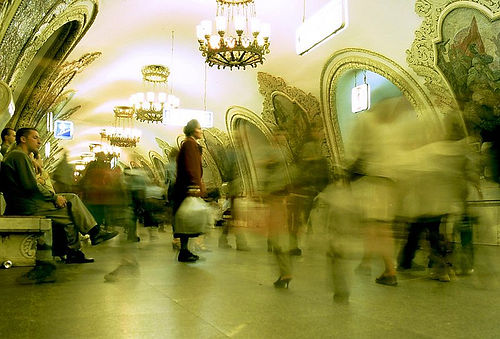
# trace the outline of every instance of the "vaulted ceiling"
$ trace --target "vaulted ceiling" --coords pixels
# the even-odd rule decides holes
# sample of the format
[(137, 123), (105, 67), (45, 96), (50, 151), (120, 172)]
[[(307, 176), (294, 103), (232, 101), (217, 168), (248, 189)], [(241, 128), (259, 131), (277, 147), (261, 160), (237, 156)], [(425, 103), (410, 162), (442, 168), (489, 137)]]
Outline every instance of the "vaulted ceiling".
[[(76, 59), (88, 52), (100, 51), (103, 55), (76, 77), (70, 85), (77, 93), (70, 104), (83, 106), (72, 117), (76, 130), (76, 138), (71, 141), (62, 141), (61, 146), (69, 149), (73, 159), (80, 153), (88, 150), (88, 142), (100, 141), (99, 130), (113, 123), (113, 106), (118, 105), (128, 105), (130, 95), (143, 89), (140, 69), (146, 64), (164, 64), (170, 67), (169, 85), (180, 99), (182, 108), (204, 109), (205, 64), (198, 47), (195, 27), (203, 19), (215, 20), (216, 0), (101, 0), (99, 4), (99, 11), (93, 25), (67, 60)], [(255, 0), (257, 15), (261, 20), (271, 24), (271, 53), (266, 56), (266, 61), (255, 69), (236, 70), (208, 68), (206, 80), (207, 92), (207, 109), (214, 112), (214, 126), (225, 130), (225, 112), (233, 105), (243, 106), (257, 113), (262, 110), (262, 97), (258, 92), (257, 71), (265, 72), (282, 78), (290, 85), (319, 97), (321, 72), (329, 57), (339, 49), (353, 47), (368, 49), (387, 56), (401, 65), (405, 65), (405, 50), (409, 48), (420, 20), (414, 11), (414, 1), (386, 0), (367, 0), (349, 1), (349, 23), (347, 29), (304, 56), (298, 56), (295, 52), (295, 30), (302, 20), (305, 11), (307, 17), (326, 4), (328, 0)], [(144, 154), (157, 148), (155, 136), (174, 144), (177, 136), (181, 133), (181, 128), (135, 122), (135, 126), (141, 129), (144, 135), (136, 151)], [(172, 58), (172, 31), (174, 31), (174, 49)]]

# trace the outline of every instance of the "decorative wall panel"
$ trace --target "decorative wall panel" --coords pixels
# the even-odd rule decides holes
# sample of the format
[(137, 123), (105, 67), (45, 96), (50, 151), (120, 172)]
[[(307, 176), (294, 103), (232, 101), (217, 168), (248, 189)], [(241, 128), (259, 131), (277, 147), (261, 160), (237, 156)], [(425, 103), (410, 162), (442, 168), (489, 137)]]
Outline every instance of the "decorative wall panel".
[[(23, 125), (35, 125), (45, 111), (39, 111), (37, 105), (41, 99), (47, 107), (47, 100), (42, 100), (43, 93), (49, 93), (48, 89), (54, 85), (53, 81), (57, 78), (59, 66), (65, 59), (92, 24), (97, 14), (97, 0), (25, 0), (21, 1), (13, 1), (4, 15), (5, 20), (9, 20), (8, 24), (4, 21), (1, 26), (3, 35), (0, 45), (0, 78), (7, 82), (12, 89), (20, 98), (16, 112), (9, 125), (14, 128)], [(52, 95), (57, 95), (61, 92), (62, 88), (58, 91), (50, 91)], [(44, 54), (50, 51), (51, 55), (44, 59)], [(91, 59), (95, 56), (88, 56), (84, 59)], [(29, 99), (33, 99), (29, 104), (25, 103)], [(65, 83), (63, 76), (60, 83)], [(71, 78), (68, 74), (67, 81)], [(34, 78), (29, 78), (33, 74)], [(35, 111), (37, 115), (33, 117)]]
[[(415, 39), (411, 47), (407, 52), (407, 62), (414, 71), (425, 79), (425, 83), (437, 102), (453, 108), (459, 107), (463, 108), (463, 100), (470, 101), (468, 97), (473, 95), (473, 91), (468, 84), (468, 77), (479, 71), (479, 76), (486, 75), (487, 70), (482, 68), (488, 68), (490, 72), (499, 72), (500, 36), (499, 32), (500, 2), (493, 0), (471, 0), (467, 1), (445, 0), (438, 1), (416, 0), (415, 12), (424, 19), (421, 26), (415, 33)], [(492, 96), (477, 91), (477, 95), (492, 101)], [(476, 66), (472, 66), (472, 59), (476, 56)], [(498, 82), (493, 76), (490, 80)], [(459, 77), (465, 77), (462, 82)], [(487, 81), (481, 83), (487, 85)]]

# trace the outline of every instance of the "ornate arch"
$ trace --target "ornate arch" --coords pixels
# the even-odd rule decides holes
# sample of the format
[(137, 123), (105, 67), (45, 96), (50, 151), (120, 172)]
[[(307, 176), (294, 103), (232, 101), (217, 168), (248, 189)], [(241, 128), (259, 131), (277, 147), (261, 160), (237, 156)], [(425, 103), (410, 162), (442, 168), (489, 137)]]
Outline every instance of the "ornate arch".
[(412, 78), (410, 74), (399, 65), (385, 56), (379, 54), (368, 50), (353, 48), (348, 48), (339, 51), (332, 55), (325, 65), (321, 75), (321, 98), (323, 110), (323, 119), (327, 137), (327, 142), (332, 156), (331, 161), (334, 168), (341, 164), (344, 155), (343, 144), (338, 121), (336, 103), (336, 97), (337, 83), (341, 75), (348, 70), (357, 69), (363, 69), (371, 71), (383, 76), (397, 86), (412, 105), (419, 116), (426, 116), (435, 119), (437, 116), (432, 105), (430, 100), (422, 87)]
[(154, 151), (149, 151), (149, 157), (152, 168), (154, 171), (156, 179), (157, 177), (158, 182), (162, 183), (165, 182), (165, 164), (166, 166), (165, 158), (160, 154)]
[[(271, 129), (263, 119), (248, 109), (240, 106), (231, 106), (226, 113), (226, 128), (229, 134), (229, 138), (232, 146), (237, 150), (242, 150), (243, 146), (240, 139), (235, 134), (241, 121), (246, 121), (257, 127), (264, 135), (269, 142), (269, 144), (277, 150), (281, 155), (282, 159), (286, 164), (286, 156), (283, 152), (283, 145), (279, 144), (273, 134)], [(256, 184), (254, 180), (255, 176), (247, 162), (247, 160), (241, 152), (237, 151), (236, 153), (236, 157), (238, 164), (239, 175), (242, 180), (242, 189), (244, 196), (255, 192), (255, 186)], [(288, 181), (290, 181), (290, 174), (288, 172), (284, 173)]]
[[(6, 20), (9, 19), (9, 13), (14, 12), (0, 44), (0, 53), (2, 57), (0, 65), (0, 77), (6, 81), (15, 93), (23, 93), (24, 87), (31, 86), (28, 97), (42, 96), (38, 93), (47, 92), (52, 83), (53, 78), (59, 66), (65, 59), (90, 27), (97, 14), (97, 0), (23, 0), (15, 2), (7, 9)], [(29, 69), (35, 67), (36, 55), (53, 46), (47, 46), (57, 41), (57, 47), (52, 56), (50, 62), (39, 69), (40, 74), (36, 80), (36, 84), (27, 84), (26, 79)], [(23, 110), (21, 106), (11, 121), (11, 125), (18, 125), (19, 123), (30, 124), (38, 122), (29, 118), (33, 113), (29, 109)], [(58, 41), (54, 34), (61, 34), (63, 41)]]
[(172, 146), (167, 142), (157, 137), (155, 137), (155, 139), (158, 145), (163, 152), (163, 155), (167, 162), (169, 162), (173, 160), (174, 159), (170, 159), (169, 155), (172, 150), (174, 147)]
[(209, 128), (204, 130), (204, 142), (206, 149), (210, 154), (216, 164), (221, 177), (222, 182), (226, 182), (230, 180), (231, 173), (229, 173), (231, 164), (229, 163), (228, 152), (230, 152), (230, 147), (231, 147), (228, 135), (224, 132), (216, 128)]
[[(276, 115), (275, 98), (279, 96), (285, 97), (292, 103), (300, 108), (305, 114), (309, 124), (322, 132), (321, 143), (321, 152), (328, 160), (332, 157), (326, 138), (326, 131), (323, 123), (321, 111), (321, 106), (319, 101), (315, 96), (310, 93), (306, 93), (298, 88), (287, 85), (284, 79), (260, 71), (257, 78), (259, 83), (259, 91), (264, 97), (262, 118), (266, 124), (273, 128), (277, 127)], [(296, 150), (296, 145), (301, 144), (300, 140), (295, 140), (294, 146), (294, 140), (290, 140), (290, 147), (285, 148), (286, 152), (286, 159), (288, 164), (292, 163)]]
[(492, 22), (500, 18), (500, 2), (493, 0), (472, 0), (466, 1), (446, 0), (442, 0), (438, 2), (426, 0), (417, 0), (415, 6), (415, 10), (418, 15), (424, 19), (420, 27), (415, 33), (415, 39), (410, 49), (406, 51), (408, 64), (416, 73), (425, 79), (425, 85), (429, 88), (430, 92), (438, 101), (454, 108), (458, 106), (455, 96), (446, 78), (437, 65), (438, 59), (437, 43), (442, 42), (442, 25), (444, 20), (449, 13), (455, 9), (460, 8), (470, 8), (475, 9), (485, 14)]

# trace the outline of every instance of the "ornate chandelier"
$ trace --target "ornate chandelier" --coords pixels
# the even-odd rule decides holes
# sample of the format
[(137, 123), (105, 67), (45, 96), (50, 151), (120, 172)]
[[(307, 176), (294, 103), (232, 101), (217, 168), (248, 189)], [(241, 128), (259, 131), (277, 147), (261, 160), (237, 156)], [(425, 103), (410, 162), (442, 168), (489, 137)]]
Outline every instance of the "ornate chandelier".
[(146, 92), (140, 92), (133, 95), (130, 100), (137, 119), (142, 122), (153, 122), (157, 123), (163, 121), (163, 115), (164, 109), (169, 109), (179, 107), (179, 99), (173, 95), (167, 95), (167, 80), (170, 73), (168, 67), (161, 65), (148, 65), (143, 67), (141, 71), (142, 73), (143, 81), (147, 90)]
[(262, 64), (264, 60), (264, 55), (269, 53), (269, 46), (270, 28), (269, 24), (260, 23), (256, 15), (254, 0), (216, 0), (217, 4), (217, 9), (215, 21), (215, 27), (217, 34), (212, 35), (212, 22), (209, 20), (203, 20), (197, 27), (197, 33), (198, 41), (200, 45), (199, 50), (201, 51), (206, 63), (210, 66), (216, 65), (218, 69), (228, 67), (232, 70), (233, 67), (245, 69), (247, 66), (256, 67), (259, 63)]
[(121, 151), (120, 147), (114, 146), (109, 145), (104, 143), (90, 143), (89, 146), (90, 152), (94, 153), (95, 155), (99, 154), (103, 154), (106, 161), (112, 161), (113, 159), (117, 159), (121, 156)]
[(113, 128), (105, 128), (101, 133), (101, 138), (108, 140), (111, 146), (122, 147), (135, 147), (139, 141), (141, 136), (141, 131), (133, 128), (133, 122), (134, 108), (129, 106), (114, 106), (115, 120)]

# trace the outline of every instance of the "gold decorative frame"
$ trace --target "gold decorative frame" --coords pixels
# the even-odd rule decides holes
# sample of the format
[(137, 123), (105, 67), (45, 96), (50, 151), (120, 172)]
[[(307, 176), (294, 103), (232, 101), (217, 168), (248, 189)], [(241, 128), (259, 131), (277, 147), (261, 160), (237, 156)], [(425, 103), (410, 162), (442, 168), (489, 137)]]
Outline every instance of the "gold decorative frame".
[(202, 156), (202, 167), (209, 170), (212, 175), (214, 182), (210, 182), (206, 180), (204, 180), (207, 189), (212, 188), (216, 188), (220, 189), (222, 186), (223, 180), (219, 169), (217, 163), (210, 152), (208, 151), (207, 146), (204, 139), (200, 139), (199, 142), (203, 149)]
[[(63, 42), (59, 42), (56, 53), (51, 60), (51, 64), (45, 67), (36, 83), (30, 96), (30, 103), (21, 106), (30, 106), (16, 112), (9, 125), (13, 127), (18, 127), (22, 125), (35, 125), (43, 114), (33, 102), (37, 102), (44, 97), (44, 93), (49, 93), (53, 96), (59, 95), (63, 89), (62, 82), (66, 85), (70, 79), (66, 77), (67, 82), (63, 81), (55, 85), (59, 90), (53, 87), (54, 81), (59, 75), (59, 66), (65, 59), (90, 27), (97, 14), (98, 0), (11, 0), (4, 9), (2, 22), (0, 28), (0, 52), (2, 56), (0, 62), (0, 78), (4, 79), (14, 91), (20, 93), (24, 85), (20, 83), (37, 55), (43, 47), (60, 28), (66, 27), (66, 35)], [(43, 100), (45, 107), (53, 103)], [(66, 71), (63, 65), (62, 70)]]
[(497, 0), (471, 0), (467, 1), (445, 0), (436, 1), (422, 0), (417, 0), (415, 6), (415, 10), (418, 15), (424, 19), (420, 27), (415, 33), (415, 39), (410, 49), (406, 51), (408, 64), (416, 73), (425, 79), (425, 84), (429, 89), (432, 96), (439, 102), (454, 108), (458, 106), (453, 93), (446, 79), (437, 66), (437, 54), (436, 43), (441, 41), (441, 29), (444, 18), (453, 10), (457, 8), (469, 8), (476, 9), (482, 12), (493, 21), (500, 17), (500, 2)]
[[(226, 160), (229, 160), (227, 152), (231, 152), (230, 151), (231, 146), (228, 134), (216, 128), (209, 128), (203, 130), (204, 138), (203, 138), (206, 149), (210, 154), (217, 166), (222, 182), (227, 182), (227, 176), (229, 173), (224, 172), (228, 169), (231, 164), (227, 163), (222, 163)], [(225, 159), (220, 159), (215, 148), (220, 147), (225, 153)], [(208, 135), (215, 140), (216, 145), (212, 145), (207, 138), (207, 134)]]
[(167, 142), (157, 137), (155, 137), (155, 139), (160, 149), (162, 149), (164, 158), (166, 158), (168, 162), (173, 161), (169, 158), (169, 154), (174, 147), (172, 146)]
[[(273, 103), (274, 98), (279, 95), (283, 96), (293, 103), (298, 105), (305, 113), (310, 125), (318, 126), (324, 136), (321, 139), (321, 152), (329, 161), (329, 163), (333, 163), (332, 159), (332, 153), (328, 145), (326, 135), (326, 131), (322, 117), (321, 105), (318, 99), (310, 93), (306, 93), (298, 88), (287, 85), (282, 78), (273, 76), (267, 73), (259, 72), (257, 77), (259, 85), (259, 91), (264, 97), (262, 118), (271, 128), (275, 128), (277, 124), (274, 113), (275, 109)], [(295, 150), (292, 142), (289, 147), (285, 147), (287, 164), (292, 163)]]
[(371, 71), (383, 76), (397, 86), (412, 105), (419, 116), (425, 116), (434, 119), (438, 118), (436, 113), (429, 98), (422, 87), (414, 80), (410, 74), (399, 65), (385, 56), (379, 54), (365, 49), (347, 48), (339, 51), (333, 54), (326, 63), (321, 74), (321, 98), (323, 109), (323, 120), (326, 132), (328, 146), (331, 152), (331, 165), (335, 168), (342, 165), (344, 154), (343, 144), (337, 115), (336, 100), (336, 92), (338, 80), (343, 73), (349, 70), (356, 69), (362, 69)]
[[(226, 113), (226, 128), (228, 131), (230, 141), (235, 150), (239, 150), (244, 149), (240, 139), (235, 134), (239, 126), (238, 125), (242, 120), (246, 121), (257, 127), (264, 135), (269, 142), (269, 144), (277, 150), (282, 157), (282, 159), (286, 164), (286, 156), (283, 152), (283, 147), (276, 140), (269, 125), (259, 116), (250, 110), (240, 106), (231, 106)], [(241, 190), (245, 196), (256, 194), (255, 187), (257, 187), (256, 178), (256, 174), (250, 166), (248, 165), (247, 160), (242, 153), (237, 151), (236, 153), (236, 157), (238, 164), (239, 175), (241, 178), (242, 185)], [(290, 181), (290, 174), (287, 167), (286, 173), (284, 173), (289, 183)]]
[[(153, 169), (155, 177), (159, 182), (161, 184), (165, 182), (165, 163), (166, 165), (165, 159), (162, 155), (154, 151), (149, 151), (149, 157), (152, 169)], [(155, 159), (156, 159), (162, 164), (162, 168), (158, 168), (156, 164)]]

